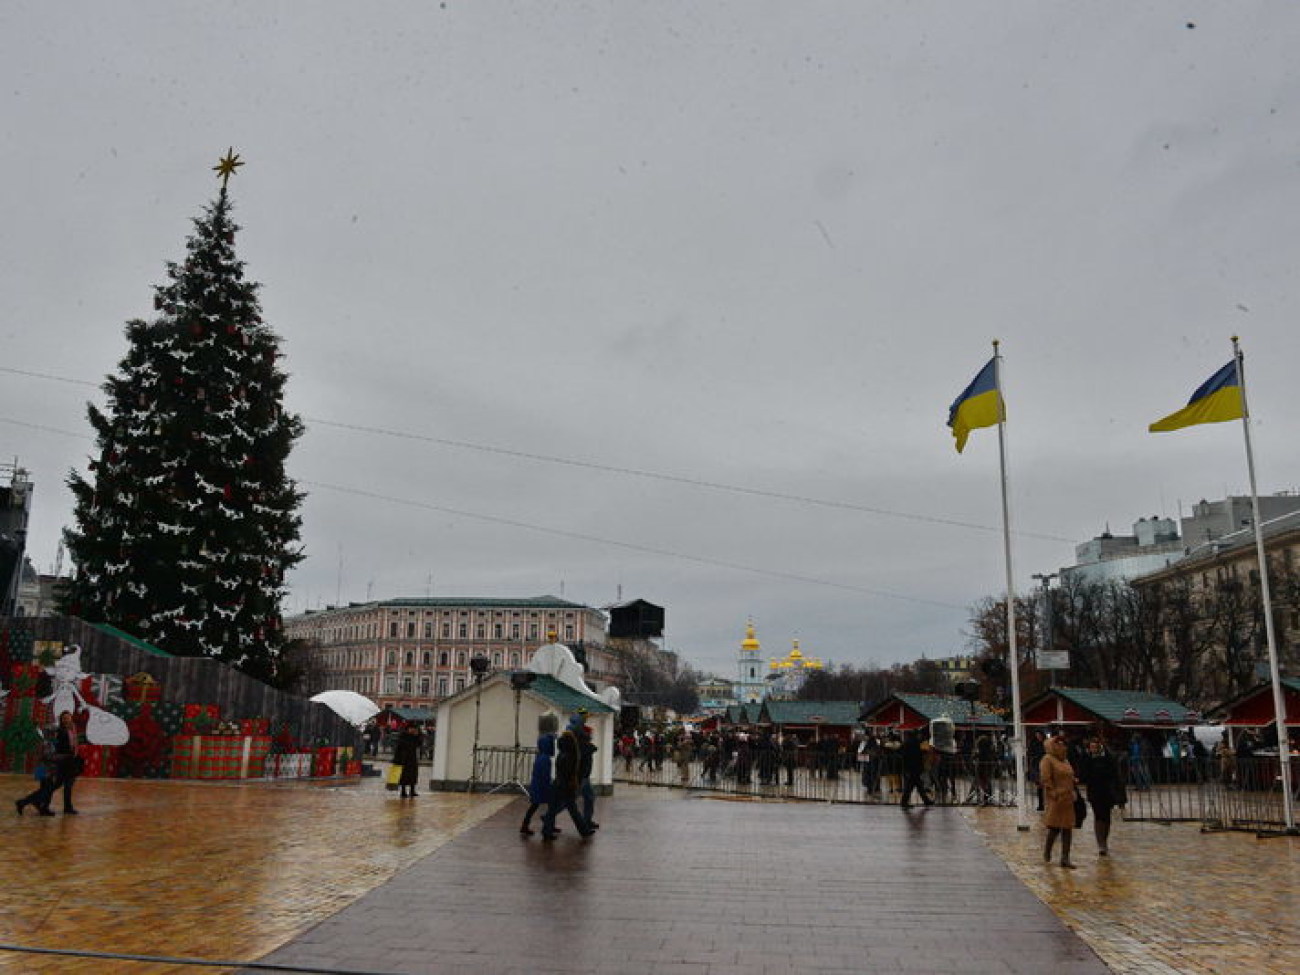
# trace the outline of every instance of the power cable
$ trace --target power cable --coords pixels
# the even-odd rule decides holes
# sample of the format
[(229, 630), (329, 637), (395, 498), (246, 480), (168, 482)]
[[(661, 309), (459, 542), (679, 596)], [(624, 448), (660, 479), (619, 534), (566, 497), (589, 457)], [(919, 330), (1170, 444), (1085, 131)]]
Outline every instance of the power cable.
[[(492, 523), (664, 557), (775, 578), (951, 609), (966, 610), (965, 606), (819, 578), (765, 569), (748, 565), (647, 546), (625, 541), (438, 505), (428, 502), (411, 500), (350, 487), (300, 478), (299, 484), (409, 507), (418, 508), (469, 519)], [(94, 439), (69, 431), (0, 417), (2, 422), (81, 439)]]
[(815, 577), (760, 568), (739, 563), (699, 556), (562, 529), (554, 528), (521, 521), (392, 496), (370, 491), (308, 480), (300, 480), (301, 484), (309, 486), (436, 512), (573, 539), (617, 547), (633, 551), (787, 580), (828, 587), (853, 592), (884, 597), (950, 609), (967, 610), (966, 606), (921, 598), (874, 588), (858, 586)]
[[(767, 499), (792, 502), (817, 507), (860, 512), (920, 522), (992, 533), (1001, 532), (999, 528), (983, 524), (872, 506), (750, 487), (667, 473), (580, 460), (467, 441), (351, 423), (304, 415), (303, 419), (308, 424), (420, 442), (531, 461), (603, 472)], [(0, 366), (0, 372), (96, 388), (101, 386), (90, 382), (51, 374)], [(1072, 539), (1048, 533), (1016, 530), (1012, 534), (1022, 537), (1071, 543)]]

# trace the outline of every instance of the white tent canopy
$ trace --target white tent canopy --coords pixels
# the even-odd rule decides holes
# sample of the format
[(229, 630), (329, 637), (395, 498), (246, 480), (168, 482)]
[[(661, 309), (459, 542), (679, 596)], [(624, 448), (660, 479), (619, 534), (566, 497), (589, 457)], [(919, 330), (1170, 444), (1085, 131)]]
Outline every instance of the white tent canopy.
[(348, 690), (329, 690), (314, 695), (310, 700), (328, 707), (345, 720), (357, 727), (364, 725), (369, 719), (380, 712), (379, 706), (361, 694)]

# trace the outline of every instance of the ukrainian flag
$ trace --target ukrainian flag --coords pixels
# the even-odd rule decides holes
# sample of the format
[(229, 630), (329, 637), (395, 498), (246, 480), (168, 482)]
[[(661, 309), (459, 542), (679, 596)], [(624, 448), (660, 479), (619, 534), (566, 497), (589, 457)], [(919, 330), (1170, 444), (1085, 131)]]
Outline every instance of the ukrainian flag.
[(1180, 410), (1150, 425), (1149, 432), (1171, 431), (1197, 424), (1229, 421), (1244, 417), (1244, 405), (1235, 358), (1219, 370), (1193, 393), (1187, 405)]
[(995, 355), (981, 370), (970, 384), (953, 403), (950, 408), (948, 423), (952, 430), (957, 451), (962, 453), (971, 429), (996, 425), (1005, 418), (1004, 406), (997, 381), (997, 358)]

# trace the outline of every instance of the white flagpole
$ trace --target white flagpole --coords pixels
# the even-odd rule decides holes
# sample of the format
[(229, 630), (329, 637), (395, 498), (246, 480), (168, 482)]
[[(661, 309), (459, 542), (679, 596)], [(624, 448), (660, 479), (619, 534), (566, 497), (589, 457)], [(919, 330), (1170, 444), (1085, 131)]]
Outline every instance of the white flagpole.
[(1252, 516), (1257, 554), (1259, 578), (1277, 730), (1278, 751), (1285, 825), (1288, 832), (1296, 832), (1291, 785), (1289, 736), (1286, 725), (1286, 704), (1281, 682), (1271, 601), (1271, 594), (1256, 481), (1242, 353), (1237, 336), (1232, 336), (1237, 381), (1242, 401), (1242, 419), (1252, 504)]
[(1005, 426), (1006, 412), (1002, 389), (1001, 368), (1002, 364), (998, 340), (994, 340), (995, 387), (998, 392), (999, 417), (998, 429), (1005, 566), (1006, 570), (1006, 609), (1008, 640), (1008, 663), (1011, 677), (1013, 724), (1013, 752), (1015, 760), (1017, 808), (1017, 827), (1019, 831), (1028, 831), (1025, 753), (1021, 709), (1014, 592), (1014, 578), (1012, 554)]

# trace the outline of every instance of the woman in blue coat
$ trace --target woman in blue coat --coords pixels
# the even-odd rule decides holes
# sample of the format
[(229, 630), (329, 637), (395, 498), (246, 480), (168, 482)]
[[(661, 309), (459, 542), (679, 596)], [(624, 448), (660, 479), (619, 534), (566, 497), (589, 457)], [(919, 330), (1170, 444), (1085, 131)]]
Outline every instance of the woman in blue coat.
[(527, 810), (520, 828), (521, 835), (533, 835), (534, 831), (530, 826), (532, 817), (539, 808), (549, 805), (551, 796), (552, 776), (552, 763), (555, 753), (556, 736), (553, 731), (541, 734), (537, 742), (537, 749), (528, 790), (530, 805)]

